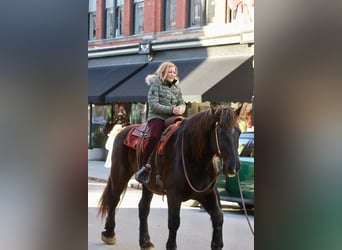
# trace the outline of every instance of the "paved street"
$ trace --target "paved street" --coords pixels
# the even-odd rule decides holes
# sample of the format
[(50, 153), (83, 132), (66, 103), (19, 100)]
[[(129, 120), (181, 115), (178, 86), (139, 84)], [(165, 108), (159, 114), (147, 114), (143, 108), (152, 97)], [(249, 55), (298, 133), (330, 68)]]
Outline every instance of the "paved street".
[[(137, 187), (135, 180), (132, 180), (128, 189), (117, 212), (116, 221), (116, 229), (117, 241), (116, 245), (107, 245), (102, 242), (100, 236), (104, 226), (104, 222), (100, 218), (96, 216), (97, 210), (97, 204), (105, 185), (104, 180), (108, 177), (109, 169), (103, 168), (103, 162), (90, 162), (88, 173), (89, 177), (88, 186), (88, 250), (103, 249), (119, 250), (139, 249), (138, 238), (138, 211), (137, 206), (140, 198), (141, 192)], [(210, 249), (211, 231), (211, 223), (209, 215), (198, 207), (190, 207), (191, 202), (187, 202), (182, 205), (181, 214), (181, 224), (178, 233), (177, 241), (179, 250), (186, 250), (191, 249), (202, 250), (206, 250)], [(224, 223), (223, 230), (225, 249), (244, 250), (254, 250), (254, 237), (250, 231), (245, 217), (234, 203), (224, 203)], [(165, 246), (168, 234), (167, 223), (167, 206), (166, 197), (154, 195), (151, 205), (151, 210), (149, 218), (149, 229), (152, 241), (155, 245), (155, 249), (165, 249)], [(254, 226), (254, 215), (249, 215), (253, 228)]]

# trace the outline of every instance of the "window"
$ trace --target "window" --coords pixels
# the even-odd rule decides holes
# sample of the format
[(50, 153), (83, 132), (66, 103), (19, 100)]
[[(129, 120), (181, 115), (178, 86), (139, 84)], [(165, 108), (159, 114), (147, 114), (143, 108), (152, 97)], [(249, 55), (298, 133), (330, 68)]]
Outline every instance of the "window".
[(190, 0), (190, 26), (202, 26), (214, 22), (215, 12), (215, 0)]
[(204, 3), (203, 5), (204, 0), (190, 0), (190, 26), (199, 26), (203, 25), (204, 15)]
[(242, 157), (254, 157), (254, 139), (252, 137), (246, 138), (241, 138), (240, 136), (239, 145), (239, 149), (238, 147), (239, 155)]
[(168, 30), (175, 29), (176, 25), (176, 0), (166, 0), (164, 1), (165, 11), (165, 17), (164, 24), (165, 30)]
[[(96, 105), (92, 104), (92, 106), (88, 105), (88, 138), (89, 146), (92, 148), (104, 148), (106, 140), (107, 133), (106, 129), (105, 129), (109, 119), (110, 119), (111, 107), (110, 105)], [(90, 135), (90, 139), (89, 141), (89, 137)]]
[(116, 1), (115, 14), (115, 33), (115, 37), (117, 37), (122, 36), (123, 24), (123, 16), (124, 0), (118, 0)]
[(114, 37), (114, 13), (113, 0), (106, 0), (105, 12), (106, 24), (106, 38), (110, 38)]
[(95, 40), (96, 38), (96, 0), (89, 0), (88, 18), (88, 22), (89, 32), (88, 36), (89, 40)]
[[(115, 0), (117, 1), (111, 0), (106, 0), (106, 38), (110, 38), (122, 36), (122, 29), (123, 21), (122, 23), (123, 17), (123, 0)], [(116, 5), (114, 5), (114, 2), (116, 2)]]
[(207, 0), (207, 24), (212, 23), (214, 22), (215, 12), (215, 0)]
[(133, 33), (135, 34), (139, 34), (143, 33), (144, 29), (143, 24), (144, 26), (144, 1), (140, 0), (134, 0), (134, 28)]

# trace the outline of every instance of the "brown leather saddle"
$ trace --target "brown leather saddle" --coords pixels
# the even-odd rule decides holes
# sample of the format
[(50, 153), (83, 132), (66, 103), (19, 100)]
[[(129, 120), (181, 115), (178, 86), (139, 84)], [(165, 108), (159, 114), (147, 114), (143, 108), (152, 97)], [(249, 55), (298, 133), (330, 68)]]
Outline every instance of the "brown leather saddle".
[[(146, 122), (142, 124), (138, 124), (130, 129), (125, 138), (123, 142), (126, 146), (141, 152), (144, 152), (148, 139), (150, 136), (150, 131)], [(157, 146), (157, 150), (158, 154), (164, 154), (164, 148), (167, 142), (171, 136), (175, 131), (182, 123), (185, 117), (179, 116), (173, 116), (164, 121), (164, 131), (159, 142)]]

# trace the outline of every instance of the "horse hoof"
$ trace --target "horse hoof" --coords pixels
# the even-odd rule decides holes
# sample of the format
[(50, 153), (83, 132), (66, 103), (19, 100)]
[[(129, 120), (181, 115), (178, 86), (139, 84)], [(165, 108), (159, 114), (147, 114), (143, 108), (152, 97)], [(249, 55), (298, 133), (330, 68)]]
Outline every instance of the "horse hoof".
[(105, 244), (114, 245), (116, 243), (116, 239), (115, 236), (109, 237), (106, 236), (102, 234), (101, 238), (103, 242), (107, 243)]
[(155, 249), (153, 244), (151, 243), (149, 243), (148, 246), (141, 247), (141, 250), (154, 250)]

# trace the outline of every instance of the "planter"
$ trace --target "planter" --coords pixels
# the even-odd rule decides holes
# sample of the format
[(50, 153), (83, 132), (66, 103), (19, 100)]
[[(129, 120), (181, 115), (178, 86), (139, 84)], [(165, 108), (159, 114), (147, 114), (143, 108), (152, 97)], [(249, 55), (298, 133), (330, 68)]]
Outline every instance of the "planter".
[(106, 155), (106, 150), (102, 148), (95, 148), (91, 149), (88, 149), (88, 160), (101, 161), (105, 161)]

